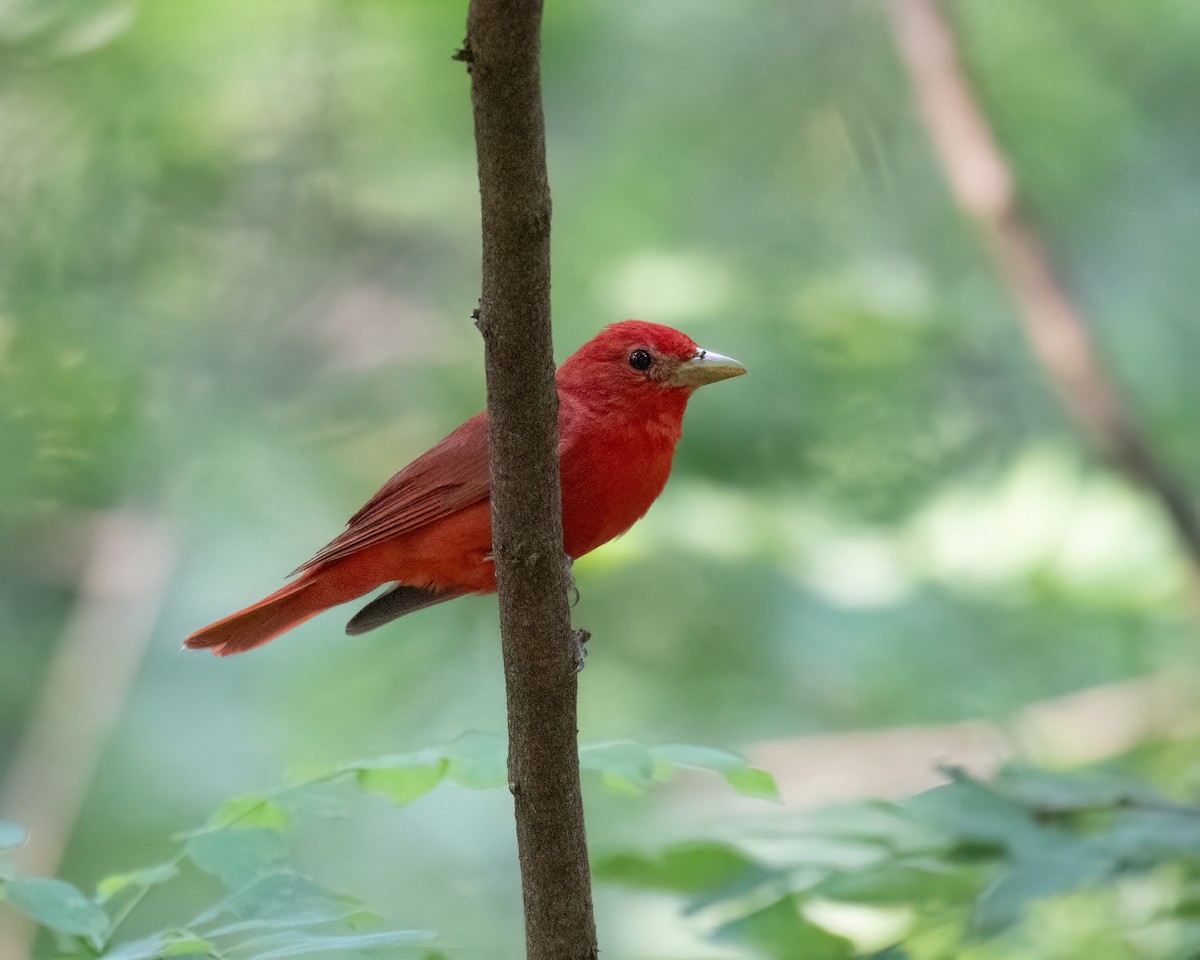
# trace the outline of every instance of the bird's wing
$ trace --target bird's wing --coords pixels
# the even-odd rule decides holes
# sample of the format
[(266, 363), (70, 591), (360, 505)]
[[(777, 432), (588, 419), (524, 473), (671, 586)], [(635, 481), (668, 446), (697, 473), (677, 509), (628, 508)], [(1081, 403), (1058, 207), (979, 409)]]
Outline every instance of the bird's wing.
[(399, 536), (452, 514), (487, 498), (490, 492), (488, 464), (487, 420), (484, 412), (468, 420), (426, 453), (397, 473), (348, 521), (347, 529), (293, 573), (299, 573), (326, 562), (343, 558), (359, 550)]
[(402, 584), (397, 584), (375, 598), (355, 614), (347, 624), (345, 632), (349, 635), (359, 635), (366, 633), (409, 613), (456, 598), (463, 594), (452, 590), (442, 591)]

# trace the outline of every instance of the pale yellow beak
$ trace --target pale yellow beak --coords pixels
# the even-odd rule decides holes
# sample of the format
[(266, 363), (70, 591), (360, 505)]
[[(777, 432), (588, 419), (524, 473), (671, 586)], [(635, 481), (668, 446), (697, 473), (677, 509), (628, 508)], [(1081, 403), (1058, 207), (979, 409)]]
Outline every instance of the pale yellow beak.
[(696, 387), (745, 374), (748, 372), (741, 363), (731, 358), (710, 351), (700, 350), (695, 357), (680, 364), (669, 378), (673, 386)]

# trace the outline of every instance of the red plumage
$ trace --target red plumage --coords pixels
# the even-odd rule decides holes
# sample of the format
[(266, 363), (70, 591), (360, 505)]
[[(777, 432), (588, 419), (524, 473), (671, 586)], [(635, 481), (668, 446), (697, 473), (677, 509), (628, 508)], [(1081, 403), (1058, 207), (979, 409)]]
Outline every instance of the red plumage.
[[(361, 597), (385, 583), (400, 586), (380, 596), (351, 621), (350, 632), (362, 632), (416, 609), (463, 595), (494, 592), (488, 474), (487, 414), (481, 412), (391, 478), (348, 523), (347, 529), (296, 571), (297, 578), (268, 597), (189, 636), (185, 645), (225, 655), (257, 647), (330, 607)], [(636, 320), (610, 325), (568, 359), (555, 374), (559, 398), (559, 448), (565, 552), (574, 560), (624, 532), (647, 511), (667, 482), (687, 400), (697, 386), (746, 372), (738, 362), (700, 349), (689, 337), (668, 327)]]

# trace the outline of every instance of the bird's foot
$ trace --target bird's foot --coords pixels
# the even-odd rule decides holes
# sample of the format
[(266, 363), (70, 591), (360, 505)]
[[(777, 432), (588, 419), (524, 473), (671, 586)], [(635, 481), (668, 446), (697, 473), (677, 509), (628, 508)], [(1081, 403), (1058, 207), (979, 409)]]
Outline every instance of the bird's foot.
[(564, 570), (567, 581), (567, 589), (569, 601), (569, 605), (573, 607), (577, 605), (580, 599), (580, 594), (573, 575), (573, 566), (574, 560), (569, 556), (564, 554), (563, 558)]
[(585, 665), (587, 654), (586, 642), (590, 639), (591, 635), (589, 631), (582, 629), (577, 629), (572, 631), (570, 639), (572, 646), (572, 652), (577, 673), (581, 672)]

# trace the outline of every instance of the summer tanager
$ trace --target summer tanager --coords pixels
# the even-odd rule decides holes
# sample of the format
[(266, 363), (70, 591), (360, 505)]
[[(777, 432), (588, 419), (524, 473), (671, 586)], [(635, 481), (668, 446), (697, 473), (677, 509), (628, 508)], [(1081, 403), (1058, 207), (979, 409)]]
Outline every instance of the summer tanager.
[[(383, 584), (395, 584), (349, 620), (347, 633), (360, 634), (410, 612), (467, 594), (495, 591), (490, 517), (487, 412), (469, 419), (422, 456), (394, 475), (348, 523), (347, 529), (295, 572), (298, 578), (261, 601), (192, 634), (185, 643), (189, 648), (211, 648), (218, 656), (241, 652), (265, 643), (328, 608), (358, 598)], [(645, 513), (666, 484), (687, 401), (697, 387), (747, 372), (738, 361), (699, 348), (687, 335), (666, 326), (631, 320), (610, 325), (563, 363), (555, 375), (559, 399), (559, 446), (564, 551), (575, 560), (630, 528)]]

